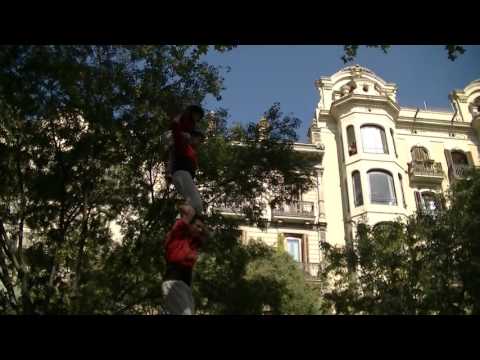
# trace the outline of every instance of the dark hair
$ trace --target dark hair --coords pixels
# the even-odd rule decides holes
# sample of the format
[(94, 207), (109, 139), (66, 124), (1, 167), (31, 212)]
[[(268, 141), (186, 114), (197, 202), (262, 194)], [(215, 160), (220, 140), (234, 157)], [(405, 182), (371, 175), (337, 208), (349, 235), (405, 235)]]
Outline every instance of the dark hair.
[(201, 106), (195, 105), (189, 105), (185, 110), (186, 113), (192, 113), (190, 114), (196, 113), (200, 115), (200, 118), (203, 118), (204, 116), (204, 111)]

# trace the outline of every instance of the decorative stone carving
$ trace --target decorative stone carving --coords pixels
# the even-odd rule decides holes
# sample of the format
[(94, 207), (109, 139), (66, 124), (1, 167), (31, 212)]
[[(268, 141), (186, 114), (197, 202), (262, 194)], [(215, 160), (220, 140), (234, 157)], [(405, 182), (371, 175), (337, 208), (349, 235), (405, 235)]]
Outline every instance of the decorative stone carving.
[(472, 115), (475, 116), (479, 114), (480, 114), (480, 97), (479, 95), (474, 101), (469, 104), (469, 110)]
[(353, 79), (341, 87), (340, 90), (341, 95), (344, 96), (353, 92), (357, 87), (357, 85), (356, 83)]
[(386, 96), (386, 92), (377, 84), (376, 85), (375, 83), (374, 88), (378, 93), (378, 94), (382, 96)]

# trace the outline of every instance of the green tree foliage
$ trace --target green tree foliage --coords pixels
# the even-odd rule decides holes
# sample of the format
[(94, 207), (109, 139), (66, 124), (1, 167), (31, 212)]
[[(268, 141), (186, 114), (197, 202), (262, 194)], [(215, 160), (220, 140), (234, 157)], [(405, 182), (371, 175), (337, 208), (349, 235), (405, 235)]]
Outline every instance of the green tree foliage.
[[(358, 49), (361, 45), (344, 45), (344, 54), (341, 58), (344, 63), (353, 62), (357, 56)], [(464, 47), (460, 45), (445, 45), (445, 48), (448, 54), (448, 59), (454, 61), (461, 55), (466, 51)], [(386, 55), (391, 47), (391, 45), (365, 45), (366, 47), (373, 48), (378, 48), (382, 50)]]
[(318, 294), (310, 285), (306, 283), (304, 274), (297, 263), (286, 253), (279, 253), (272, 248), (259, 241), (251, 241), (247, 244), (242, 244), (234, 237), (235, 231), (229, 230), (222, 232), (221, 236), (216, 237), (216, 241), (199, 262), (194, 282), (197, 302), (199, 313), (234, 314), (316, 314), (321, 312)]
[(454, 185), (448, 197), (450, 204), (449, 208), (435, 215), (418, 214), (410, 218), (405, 223), (400, 221), (380, 224), (372, 228), (365, 225), (360, 225), (353, 247), (337, 248), (325, 244), (327, 264), (322, 275), (330, 281), (330, 288), (324, 291), (323, 296), (337, 313), (346, 314), (480, 314), (480, 246), (478, 239), (480, 224), (478, 213), (480, 209), (480, 170), (474, 170), (464, 179)]
[[(220, 70), (202, 61), (202, 56), (213, 48), (206, 46), (4, 46), (0, 51), (0, 313), (43, 314), (100, 313), (104, 314), (157, 313), (161, 302), (160, 292), (163, 269), (163, 240), (175, 220), (175, 193), (163, 184), (166, 153), (161, 139), (173, 114), (188, 103), (200, 103), (209, 94), (219, 98), (223, 87)], [(310, 185), (311, 160), (292, 151), (298, 119), (282, 115), (276, 103), (265, 115), (268, 126), (262, 131), (255, 125), (226, 127), (227, 112), (221, 109), (207, 116), (208, 137), (200, 161), (199, 183), (203, 185), (206, 204), (213, 204), (219, 201), (241, 203), (245, 221), (262, 225), (260, 197), (274, 203), (290, 196), (282, 184)], [(241, 312), (258, 307), (239, 304), (243, 277), (254, 259), (270, 256), (268, 252), (242, 247), (235, 235), (239, 220), (231, 222), (215, 213), (208, 221), (215, 233), (204, 256), (205, 264), (213, 263), (214, 268), (199, 266), (199, 297), (204, 299), (211, 293), (206, 283), (201, 281), (220, 266), (219, 275), (231, 274), (231, 278), (218, 276), (208, 285), (218, 290), (227, 282), (238, 298), (215, 297), (200, 309), (210, 313)], [(119, 222), (123, 239), (122, 244), (112, 241), (111, 224), (115, 219)], [(298, 306), (289, 309), (284, 300), (272, 300), (272, 294), (268, 301), (289, 312), (300, 311)], [(216, 51), (227, 51), (230, 46), (214, 46)], [(236, 262), (236, 253), (246, 258)], [(274, 191), (267, 191), (264, 180)]]

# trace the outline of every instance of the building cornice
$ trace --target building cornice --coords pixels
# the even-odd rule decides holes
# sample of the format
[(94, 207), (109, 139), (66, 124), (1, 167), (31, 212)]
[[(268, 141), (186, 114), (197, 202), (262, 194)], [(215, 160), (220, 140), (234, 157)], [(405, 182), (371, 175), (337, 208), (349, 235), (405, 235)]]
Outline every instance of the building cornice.
[(454, 121), (435, 119), (418, 118), (414, 119), (413, 117), (399, 117), (397, 120), (397, 124), (399, 127), (419, 129), (450, 132), (451, 131), (464, 133), (468, 134), (472, 132), (472, 128), (471, 123)]
[(345, 108), (345, 106), (352, 105), (359, 105), (371, 107), (379, 107), (379, 105), (386, 110), (390, 112), (393, 118), (397, 117), (400, 111), (400, 107), (394, 102), (389, 98), (384, 96), (370, 95), (364, 95), (356, 94), (352, 93), (333, 102), (330, 111), (333, 117), (337, 118), (341, 110)]
[(323, 155), (325, 148), (323, 144), (315, 145), (316, 144), (300, 143), (294, 143), (294, 150), (299, 151), (308, 152), (312, 152), (317, 153)]

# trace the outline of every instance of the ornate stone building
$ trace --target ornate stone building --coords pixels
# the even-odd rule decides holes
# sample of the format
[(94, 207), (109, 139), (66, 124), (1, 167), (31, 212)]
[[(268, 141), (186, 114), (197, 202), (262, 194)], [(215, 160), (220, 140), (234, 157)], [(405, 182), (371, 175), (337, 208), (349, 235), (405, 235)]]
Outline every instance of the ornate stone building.
[(260, 239), (270, 245), (284, 247), (304, 268), (307, 275), (314, 279), (321, 260), (320, 241), (326, 241), (332, 244), (343, 245), (355, 235), (357, 224), (365, 222), (371, 225), (403, 218), (417, 211), (427, 212), (433, 214), (446, 205), (438, 195), (447, 190), (455, 180), (462, 178), (465, 168), (480, 165), (479, 150), (480, 122), (480, 80), (473, 81), (462, 90), (453, 90), (449, 97), (453, 109), (425, 109), (401, 106), (397, 101), (397, 86), (382, 79), (369, 69), (356, 65), (342, 69), (329, 77), (323, 77), (316, 81), (315, 85), (319, 92), (319, 101), (308, 133), (309, 143), (294, 144), (296, 151), (318, 152), (320, 162), (315, 166), (317, 170), (316, 185), (314, 189), (299, 195), (295, 202), (272, 209), (266, 207), (264, 215), (270, 226), (265, 230), (246, 226), (242, 227), (244, 241)]

